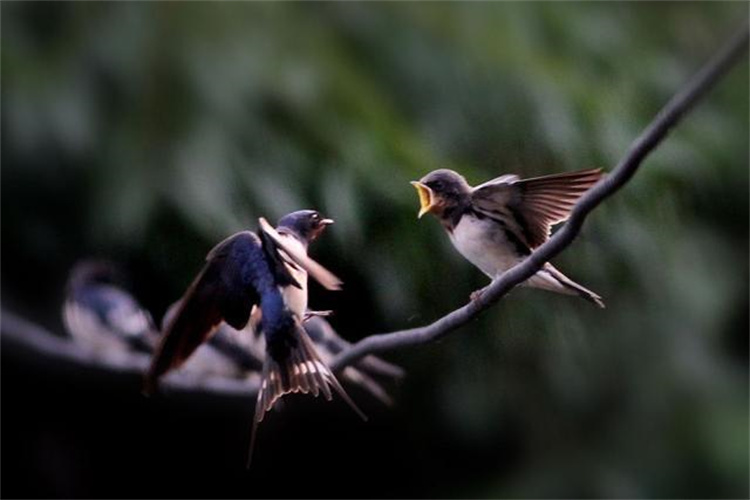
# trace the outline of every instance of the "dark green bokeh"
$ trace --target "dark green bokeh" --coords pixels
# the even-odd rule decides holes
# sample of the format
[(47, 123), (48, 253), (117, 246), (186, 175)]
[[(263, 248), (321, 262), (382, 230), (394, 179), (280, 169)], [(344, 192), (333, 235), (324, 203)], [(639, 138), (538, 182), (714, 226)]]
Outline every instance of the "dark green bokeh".
[[(2, 257), (4, 302), (59, 330), (58, 305), (65, 274), (75, 259), (92, 254), (123, 261), (134, 273), (133, 286), (157, 317), (182, 293), (212, 245), (230, 233), (299, 208), (317, 208), (337, 222), (313, 249), (314, 256), (344, 278), (347, 291), (336, 295), (313, 289), (311, 305), (336, 310), (335, 325), (349, 339), (428, 322), (463, 304), (487, 279), (457, 255), (435, 220), (416, 220), (418, 202), (409, 182), (440, 166), (459, 170), (474, 184), (508, 172), (529, 176), (596, 166), (611, 170), (656, 112), (749, 15), (746, 3), (216, 3), (77, 3), (2, 4)], [(748, 64), (743, 62), (669, 136), (630, 184), (593, 214), (582, 235), (556, 262), (567, 274), (604, 296), (609, 308), (599, 311), (581, 300), (520, 288), (481, 318), (441, 343), (394, 354), (411, 374), (399, 392), (395, 424), (412, 430), (412, 441), (403, 445), (426, 468), (439, 461), (442, 446), (476, 468), (474, 473), (438, 476), (419, 495), (497, 497), (747, 497), (748, 489)], [(413, 489), (392, 484), (392, 496), (415, 494)]]

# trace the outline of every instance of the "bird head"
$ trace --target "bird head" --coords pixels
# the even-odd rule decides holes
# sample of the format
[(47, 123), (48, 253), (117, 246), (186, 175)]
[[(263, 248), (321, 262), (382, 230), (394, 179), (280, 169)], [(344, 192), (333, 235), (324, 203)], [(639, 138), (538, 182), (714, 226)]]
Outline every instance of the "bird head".
[(97, 284), (103, 284), (118, 285), (126, 282), (125, 277), (120, 269), (112, 262), (105, 260), (99, 260), (88, 259), (77, 262), (71, 271), (69, 276), (68, 285), (69, 290), (78, 289), (85, 286)]
[(420, 219), (425, 213), (432, 213), (440, 217), (448, 210), (459, 206), (464, 203), (471, 191), (471, 187), (461, 175), (451, 170), (445, 169), (440, 169), (431, 172), (418, 181), (410, 182), (418, 192), (421, 207), (418, 215)]
[(299, 210), (286, 215), (279, 220), (277, 226), (279, 230), (285, 229), (293, 233), (303, 242), (308, 244), (317, 239), (326, 227), (334, 223), (333, 219), (324, 218), (322, 214), (314, 210)]

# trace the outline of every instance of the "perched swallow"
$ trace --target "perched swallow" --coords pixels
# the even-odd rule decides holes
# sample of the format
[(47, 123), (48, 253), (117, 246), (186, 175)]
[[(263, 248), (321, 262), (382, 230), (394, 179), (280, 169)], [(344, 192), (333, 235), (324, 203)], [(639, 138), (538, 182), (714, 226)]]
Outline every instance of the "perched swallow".
[(125, 280), (120, 270), (110, 262), (95, 260), (83, 260), (76, 264), (70, 274), (66, 289), (66, 296), (63, 306), (63, 319), (67, 330), (76, 341), (102, 351), (128, 350), (132, 349), (150, 353), (158, 340), (158, 332), (148, 311), (142, 307), (132, 295), (120, 285)]
[[(504, 175), (475, 187), (470, 186), (463, 176), (451, 170), (441, 169), (429, 173), (419, 181), (412, 182), (418, 193), (421, 206), (418, 217), (430, 212), (438, 218), (456, 249), (468, 260), (492, 279), (521, 261), (549, 238), (551, 226), (567, 220), (576, 201), (602, 177), (601, 168), (525, 179), (521, 179), (516, 175)], [(571, 280), (547, 262), (542, 269), (524, 283), (524, 285), (582, 297), (603, 308), (604, 304), (600, 296)], [(483, 290), (472, 293), (472, 298), (476, 298)]]
[(294, 392), (323, 394), (328, 401), (332, 398), (331, 386), (362, 418), (366, 419), (322, 360), (302, 325), (307, 305), (307, 273), (329, 289), (339, 289), (342, 283), (334, 275), (307, 256), (307, 248), (333, 221), (312, 210), (303, 210), (286, 215), (278, 222), (278, 231), (261, 218), (259, 232), (244, 231), (228, 237), (209, 252), (206, 264), (187, 290), (173, 319), (169, 322), (145, 379), (144, 391), (152, 392), (159, 377), (171, 369), (178, 367), (204, 342), (212, 336), (223, 321), (235, 329), (242, 330), (249, 321), (253, 306), (257, 305), (261, 313), (258, 327), (266, 342), (266, 354), (263, 364), (261, 385), (258, 394), (250, 446), (252, 454), (256, 427), (281, 396)]

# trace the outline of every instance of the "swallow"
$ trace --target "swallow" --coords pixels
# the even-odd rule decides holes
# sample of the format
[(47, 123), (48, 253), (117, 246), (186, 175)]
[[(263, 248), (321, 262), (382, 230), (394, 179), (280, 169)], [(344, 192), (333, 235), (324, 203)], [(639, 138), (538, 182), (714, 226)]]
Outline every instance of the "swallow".
[[(420, 202), (419, 218), (430, 212), (437, 217), (456, 249), (470, 262), (492, 279), (520, 262), (549, 238), (552, 226), (567, 220), (576, 201), (602, 177), (602, 169), (591, 169), (524, 179), (512, 174), (496, 178), (475, 187), (470, 186), (464, 177), (452, 170), (438, 169), (411, 183), (417, 190)], [(526, 281), (524, 285), (570, 295), (577, 295), (603, 308), (604, 304), (600, 296), (568, 278), (551, 264), (547, 262), (540, 271)], [(476, 299), (484, 289), (472, 293), (472, 299)]]
[(364, 421), (365, 416), (353, 402), (318, 353), (302, 325), (307, 305), (307, 280), (308, 274), (329, 290), (339, 290), (342, 284), (338, 278), (307, 255), (307, 248), (333, 221), (312, 210), (302, 210), (281, 217), (275, 230), (264, 218), (259, 219), (258, 232), (244, 231), (234, 234), (218, 244), (207, 255), (205, 265), (186, 291), (174, 316), (168, 323), (144, 381), (144, 392), (152, 393), (158, 378), (170, 370), (179, 367), (196, 349), (213, 335), (223, 321), (236, 330), (242, 330), (248, 323), (254, 305), (260, 312), (258, 328), (265, 340), (266, 348), (251, 435), (248, 465), (252, 454), (257, 426), (279, 398), (290, 393), (311, 393), (317, 397), (321, 392), (328, 401), (332, 399), (332, 387)]
[(158, 337), (158, 331), (149, 312), (124, 288), (124, 275), (113, 263), (101, 260), (81, 260), (73, 267), (68, 278), (63, 306), (63, 319), (67, 332), (78, 342), (102, 351), (125, 351), (134, 350), (149, 353), (155, 347)]

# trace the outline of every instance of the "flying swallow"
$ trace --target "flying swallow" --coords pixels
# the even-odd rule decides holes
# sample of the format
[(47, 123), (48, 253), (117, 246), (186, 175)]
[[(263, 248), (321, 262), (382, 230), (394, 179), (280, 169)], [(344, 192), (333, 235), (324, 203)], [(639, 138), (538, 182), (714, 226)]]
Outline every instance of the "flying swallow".
[(350, 398), (318, 353), (302, 325), (307, 305), (307, 278), (308, 274), (330, 290), (340, 289), (341, 280), (307, 256), (307, 248), (333, 221), (312, 210), (302, 210), (283, 216), (275, 230), (265, 219), (259, 219), (260, 229), (257, 233), (246, 231), (234, 234), (217, 245), (207, 255), (206, 264), (187, 290), (173, 319), (168, 323), (145, 380), (144, 391), (152, 392), (159, 377), (171, 369), (179, 367), (200, 345), (212, 336), (223, 321), (240, 331), (248, 324), (253, 306), (257, 305), (261, 313), (257, 328), (266, 340), (266, 352), (251, 434), (250, 451), (251, 457), (257, 426), (282, 395), (295, 392), (323, 394), (328, 401), (332, 398), (331, 387), (366, 421), (366, 418)]
[(63, 307), (63, 318), (66, 329), (77, 342), (90, 346), (96, 350), (107, 352), (134, 350), (150, 353), (158, 340), (158, 332), (151, 316), (123, 286), (124, 277), (121, 271), (111, 262), (100, 260), (82, 260), (73, 267), (68, 279)]
[[(521, 261), (549, 238), (551, 226), (567, 220), (576, 201), (603, 176), (600, 168), (524, 179), (514, 175), (504, 175), (472, 188), (460, 174), (448, 169), (440, 169), (429, 173), (420, 180), (412, 182), (418, 193), (421, 206), (418, 217), (430, 212), (438, 218), (456, 249), (468, 260), (492, 279)], [(604, 304), (600, 296), (568, 278), (551, 264), (547, 262), (542, 269), (526, 281), (524, 285), (581, 297), (603, 308)], [(483, 290), (472, 293), (472, 298), (476, 298)]]

